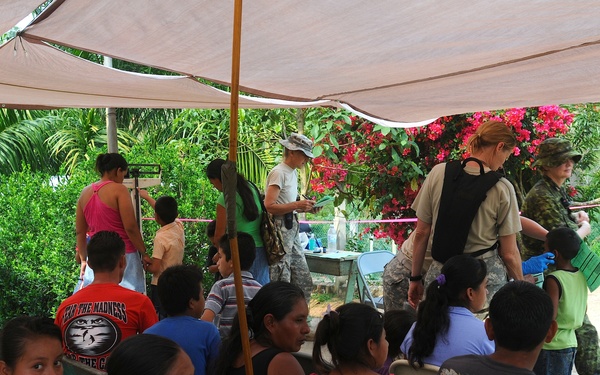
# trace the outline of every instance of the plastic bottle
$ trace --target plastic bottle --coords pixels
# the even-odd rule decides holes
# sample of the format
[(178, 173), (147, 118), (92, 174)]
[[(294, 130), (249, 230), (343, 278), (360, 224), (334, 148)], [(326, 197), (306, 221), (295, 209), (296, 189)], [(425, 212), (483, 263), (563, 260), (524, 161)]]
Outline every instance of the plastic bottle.
[(327, 233), (327, 245), (328, 251), (333, 252), (337, 252), (337, 234), (335, 228), (333, 224), (331, 224), (329, 229)]
[(316, 248), (316, 240), (314, 236), (314, 234), (310, 234), (309, 241), (308, 249), (311, 251), (314, 251)]

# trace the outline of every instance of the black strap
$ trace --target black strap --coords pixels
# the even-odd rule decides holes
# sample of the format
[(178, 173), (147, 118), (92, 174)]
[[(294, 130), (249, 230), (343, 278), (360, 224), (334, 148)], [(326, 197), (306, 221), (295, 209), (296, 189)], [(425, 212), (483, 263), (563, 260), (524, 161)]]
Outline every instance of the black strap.
[(476, 258), (485, 254), (491, 251), (492, 251), (496, 250), (499, 246), (498, 242), (495, 243), (495, 244), (488, 248), (476, 251), (467, 255), (469, 255), (474, 258)]
[[(486, 173), (482, 162), (475, 158), (468, 158), (463, 161), (453, 161), (446, 163), (444, 181), (440, 200), (440, 204), (435, 227), (432, 248), (432, 257), (439, 262), (443, 263), (451, 257), (463, 253), (471, 226), (481, 204), (485, 200), (488, 190), (493, 187), (502, 176), (499, 172), (490, 171)], [(479, 163), (480, 175), (472, 175), (464, 171), (464, 168), (469, 161), (473, 161)]]

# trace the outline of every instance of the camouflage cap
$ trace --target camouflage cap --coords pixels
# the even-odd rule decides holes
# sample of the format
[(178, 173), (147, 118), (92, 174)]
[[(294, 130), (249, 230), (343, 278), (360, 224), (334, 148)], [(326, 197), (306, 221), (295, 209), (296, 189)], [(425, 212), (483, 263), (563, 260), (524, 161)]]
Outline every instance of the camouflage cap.
[(569, 140), (558, 138), (548, 138), (539, 145), (538, 150), (537, 159), (533, 165), (536, 166), (555, 167), (561, 165), (569, 159), (571, 159), (576, 163), (580, 161), (582, 154), (574, 150)]
[(291, 135), (287, 139), (278, 141), (285, 147), (290, 150), (299, 150), (303, 152), (307, 156), (310, 158), (314, 158), (312, 151), (313, 143), (310, 139), (303, 135), (295, 133), (291, 133)]

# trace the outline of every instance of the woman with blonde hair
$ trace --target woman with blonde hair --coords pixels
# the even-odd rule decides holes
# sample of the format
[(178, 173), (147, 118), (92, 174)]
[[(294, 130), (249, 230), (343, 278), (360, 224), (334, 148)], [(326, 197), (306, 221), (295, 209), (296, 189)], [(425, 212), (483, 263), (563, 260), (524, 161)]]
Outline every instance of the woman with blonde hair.
[[(425, 180), (412, 206), (416, 213), (418, 219), (412, 243), (412, 272), (409, 278), (408, 300), (412, 307), (416, 307), (424, 295), (423, 272), (427, 271), (426, 286), (439, 274), (444, 262), (453, 255), (464, 253), (483, 260), (486, 264), (488, 272), (488, 302), (496, 291), (510, 279), (523, 279), (521, 260), (516, 241), (516, 233), (521, 230), (518, 205), (514, 188), (509, 181), (497, 172), (512, 153), (516, 144), (516, 138), (507, 125), (499, 121), (488, 121), (480, 126), (469, 139), (467, 146), (468, 151), (463, 162), (443, 163), (435, 166)], [(430, 259), (429, 270), (422, 269), (426, 258)], [(458, 234), (464, 232), (463, 238)]]

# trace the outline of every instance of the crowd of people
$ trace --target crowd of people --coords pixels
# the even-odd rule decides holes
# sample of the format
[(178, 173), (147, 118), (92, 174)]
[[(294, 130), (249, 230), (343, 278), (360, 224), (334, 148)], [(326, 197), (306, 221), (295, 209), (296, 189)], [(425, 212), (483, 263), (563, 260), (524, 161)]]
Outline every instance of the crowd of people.
[[(582, 156), (565, 139), (549, 138), (540, 144), (535, 165), (542, 172), (542, 178), (527, 195), (520, 214), (513, 186), (499, 171), (516, 146), (516, 138), (503, 122), (487, 121), (469, 139), (464, 160), (439, 164), (428, 174), (413, 204), (418, 224), (383, 272), (384, 312), (364, 304), (348, 303), (326, 311), (316, 328), (312, 355), (314, 371), (321, 375), (366, 374), (388, 375), (393, 361), (401, 360), (413, 367), (438, 366), (440, 375), (501, 374), (570, 375), (574, 365), (580, 375), (598, 375), (598, 334), (586, 315), (588, 287), (585, 275), (573, 263), (591, 229), (586, 212), (571, 212), (569, 198), (563, 185)], [(164, 196), (154, 200), (147, 191), (139, 190), (140, 197), (149, 203), (159, 226), (150, 255), (141, 237), (128, 190), (122, 183), (129, 167), (121, 154), (100, 154), (95, 163), (101, 179), (85, 188), (77, 203), (76, 226), (81, 285), (59, 307), (54, 318), (18, 317), (6, 322), (0, 338), (0, 374), (62, 374), (65, 357), (109, 374), (196, 375), (244, 375), (250, 362), (255, 374), (305, 374), (305, 370), (292, 353), (300, 351), (310, 332), (308, 311), (313, 282), (299, 240), (298, 213), (316, 213), (315, 201), (298, 198), (298, 171), (313, 158), (311, 140), (295, 132), (280, 143), (284, 146), (283, 160), (268, 174), (263, 204), (258, 187), (237, 174), (235, 215), (239, 231), (237, 235), (242, 291), (236, 291), (230, 236), (227, 232), (221, 168), (228, 162), (218, 158), (209, 164), (205, 173), (219, 194), (215, 219), (206, 229), (212, 245), (205, 267), (216, 276), (210, 292), (203, 292), (204, 271), (194, 265), (182, 265), (185, 237), (175, 198)], [(260, 230), (263, 207), (272, 217), (282, 235), (286, 255), (269, 265)], [(244, 296), (245, 324), (240, 323), (237, 298)], [(146, 296), (144, 270), (152, 275), (150, 294)], [(517, 237), (522, 235), (524, 247), (519, 248)]]

